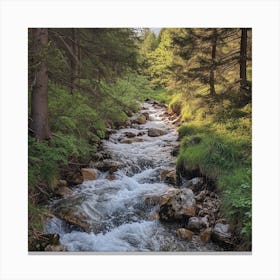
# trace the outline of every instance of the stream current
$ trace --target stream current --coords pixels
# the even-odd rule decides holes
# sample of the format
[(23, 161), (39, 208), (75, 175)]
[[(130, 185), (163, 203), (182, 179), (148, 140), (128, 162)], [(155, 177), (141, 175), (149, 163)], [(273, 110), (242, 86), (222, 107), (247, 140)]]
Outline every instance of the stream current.
[[(191, 241), (183, 241), (178, 239), (175, 232), (181, 225), (162, 223), (159, 219), (150, 219), (158, 210), (157, 206), (152, 206), (145, 203), (145, 196), (163, 194), (171, 187), (160, 180), (160, 170), (175, 167), (176, 158), (171, 155), (172, 150), (178, 145), (177, 138), (177, 132), (173, 124), (164, 114), (166, 109), (150, 103), (144, 103), (141, 112), (149, 114), (149, 120), (143, 125), (134, 124), (130, 127), (117, 130), (108, 140), (103, 141), (103, 148), (114, 160), (122, 163), (123, 167), (114, 173), (115, 180), (107, 180), (108, 172), (98, 172), (97, 180), (87, 181), (74, 188), (74, 193), (69, 197), (52, 202), (50, 207), (54, 207), (58, 204), (64, 203), (72, 205), (87, 217), (89, 222), (95, 228), (90, 232), (84, 232), (74, 227), (69, 226), (66, 222), (56, 217), (46, 220), (46, 231), (50, 233), (59, 233), (61, 244), (65, 245), (68, 251), (107, 252), (177, 252), (200, 251), (221, 251), (220, 247), (212, 243), (203, 244), (197, 234)], [(119, 141), (124, 138), (128, 131), (140, 136), (145, 141), (126, 144)], [(152, 128), (163, 130), (167, 134), (157, 137), (149, 137), (147, 131)]]

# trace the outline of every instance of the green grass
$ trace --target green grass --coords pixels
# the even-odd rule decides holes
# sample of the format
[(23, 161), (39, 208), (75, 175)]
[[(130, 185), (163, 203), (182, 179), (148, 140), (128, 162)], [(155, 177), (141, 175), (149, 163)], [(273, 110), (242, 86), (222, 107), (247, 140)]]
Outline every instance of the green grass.
[[(180, 151), (177, 160), (177, 169), (193, 169), (199, 166), (200, 172), (206, 176), (215, 180), (217, 188), (222, 198), (222, 210), (228, 221), (235, 225), (236, 229), (245, 241), (247, 248), (251, 247), (251, 229), (252, 225), (251, 218), (251, 188), (252, 184), (251, 171), (251, 123), (250, 118), (243, 116), (250, 113), (250, 107), (244, 108), (242, 115), (235, 112), (227, 112), (227, 122), (222, 118), (216, 119), (216, 122), (197, 121), (193, 121), (180, 127), (179, 130), (181, 141)], [(197, 137), (202, 140), (196, 144), (192, 141), (193, 137)]]

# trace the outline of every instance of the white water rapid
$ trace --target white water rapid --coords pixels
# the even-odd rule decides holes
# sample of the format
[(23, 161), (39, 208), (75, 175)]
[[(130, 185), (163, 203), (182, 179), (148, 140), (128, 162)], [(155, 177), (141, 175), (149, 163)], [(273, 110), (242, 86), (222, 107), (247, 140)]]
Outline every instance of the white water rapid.
[[(85, 214), (93, 228), (92, 232), (84, 232), (74, 227), (69, 226), (66, 222), (56, 217), (48, 220), (46, 224), (46, 231), (50, 233), (59, 233), (61, 243), (70, 251), (109, 252), (177, 252), (200, 251), (216, 251), (222, 249), (213, 243), (203, 244), (196, 234), (191, 241), (180, 241), (176, 235), (176, 231), (180, 226), (173, 224), (167, 224), (150, 217), (159, 209), (144, 202), (147, 195), (164, 193), (171, 187), (160, 181), (160, 169), (175, 167), (176, 158), (171, 155), (171, 151), (178, 145), (176, 129), (164, 114), (165, 108), (148, 103), (143, 103), (142, 113), (149, 113), (149, 120), (143, 125), (133, 124), (132, 127), (120, 129), (107, 140), (103, 142), (104, 149), (114, 160), (122, 163), (123, 167), (114, 173), (116, 179), (112, 180), (106, 179), (108, 172), (98, 172), (98, 179), (85, 182), (81, 185), (74, 188), (74, 193), (70, 197), (52, 202), (51, 208), (64, 203), (73, 206), (81, 213)], [(128, 131), (140, 136), (145, 141), (126, 144), (120, 142)], [(148, 128), (155, 128), (163, 130), (167, 134), (157, 137), (151, 137), (147, 135)]]

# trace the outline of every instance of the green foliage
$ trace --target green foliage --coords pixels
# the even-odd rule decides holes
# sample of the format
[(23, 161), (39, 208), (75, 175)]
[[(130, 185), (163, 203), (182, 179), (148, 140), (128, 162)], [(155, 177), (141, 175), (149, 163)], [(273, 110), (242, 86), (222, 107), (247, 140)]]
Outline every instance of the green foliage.
[(110, 92), (111, 101), (112, 103), (116, 100), (125, 106), (125, 108), (131, 111), (135, 111), (139, 109), (139, 103), (134, 101), (143, 101), (146, 99), (153, 99), (164, 103), (168, 102), (171, 96), (171, 92), (164, 88), (156, 87), (150, 82), (146, 76), (141, 75), (133, 73), (131, 73), (124, 78), (119, 79), (113, 84), (106, 86), (105, 92)]
[(89, 95), (81, 93), (77, 91), (72, 95), (68, 92), (66, 88), (56, 85), (50, 82), (49, 85), (49, 116), (51, 131), (56, 132), (58, 131), (65, 134), (69, 134), (73, 135), (78, 138), (83, 139), (88, 139), (88, 131), (104, 130), (105, 128), (104, 122), (98, 113), (96, 109), (93, 108), (93, 102)]
[[(248, 247), (250, 247), (251, 241), (252, 215), (251, 208), (252, 204), (251, 191), (252, 182), (251, 165), (251, 122), (249, 117), (244, 118), (244, 114), (250, 114), (251, 108), (249, 105), (240, 110), (241, 113), (236, 114), (235, 109), (227, 112), (228, 118), (227, 122), (224, 121), (225, 116), (220, 117), (220, 122), (193, 121), (179, 128), (179, 134), (181, 139), (180, 152), (177, 161), (177, 165), (178, 169), (193, 169), (199, 167), (201, 173), (211, 178), (216, 180), (217, 187), (222, 197), (222, 208), (223, 212), (230, 222), (236, 226), (236, 229), (243, 237)], [(195, 136), (201, 141), (191, 141)]]
[(173, 61), (173, 53), (171, 49), (170, 50), (172, 41), (171, 36), (171, 29), (164, 29), (161, 33), (160, 41), (156, 49), (146, 54), (147, 66), (148, 68), (146, 72), (150, 73), (152, 83), (157, 86), (167, 86), (171, 72), (172, 74), (170, 67)]
[(79, 139), (72, 135), (65, 135), (61, 133), (57, 133), (57, 134), (51, 142), (45, 141), (40, 142), (35, 139), (31, 137), (28, 138), (29, 152), (28, 170), (29, 186), (32, 187), (36, 186), (39, 183), (47, 183), (49, 187), (53, 187), (54, 182), (56, 178), (59, 174), (59, 168), (66, 167), (70, 158), (80, 159), (84, 160), (89, 157), (89, 153), (95, 149), (91, 147), (84, 141)]
[(235, 169), (230, 173), (223, 176), (219, 178), (218, 183), (219, 188), (223, 190), (223, 209), (226, 215), (231, 222), (237, 225), (240, 230), (242, 235), (250, 241), (251, 241), (252, 219), (252, 193), (251, 189), (252, 179), (251, 169), (243, 167), (244, 168)]
[(34, 229), (41, 232), (44, 230), (43, 219), (44, 219), (44, 215), (46, 212), (46, 211), (43, 207), (36, 205), (32, 204), (34, 203), (29, 203), (28, 206), (28, 213), (30, 224), (29, 223), (29, 228), (34, 230)]

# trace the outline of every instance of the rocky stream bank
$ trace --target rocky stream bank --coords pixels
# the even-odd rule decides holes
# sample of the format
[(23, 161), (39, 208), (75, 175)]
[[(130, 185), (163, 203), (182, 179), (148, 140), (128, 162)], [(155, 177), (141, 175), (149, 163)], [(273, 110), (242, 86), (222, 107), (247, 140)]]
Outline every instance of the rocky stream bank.
[(141, 111), (133, 116), (123, 125), (116, 129), (108, 129), (106, 138), (103, 142), (100, 150), (86, 167), (75, 167), (76, 172), (69, 172), (59, 181), (55, 190), (57, 197), (49, 203), (50, 218), (46, 221), (46, 240), (43, 250), (48, 251), (134, 252), (163, 252), (218, 251), (233, 250), (231, 226), (224, 219), (220, 210), (221, 201), (213, 186), (198, 172), (176, 170), (176, 158), (179, 148), (178, 136), (176, 128), (180, 123), (180, 118), (175, 114), (169, 113), (165, 105), (152, 101), (148, 101), (143, 104)]

